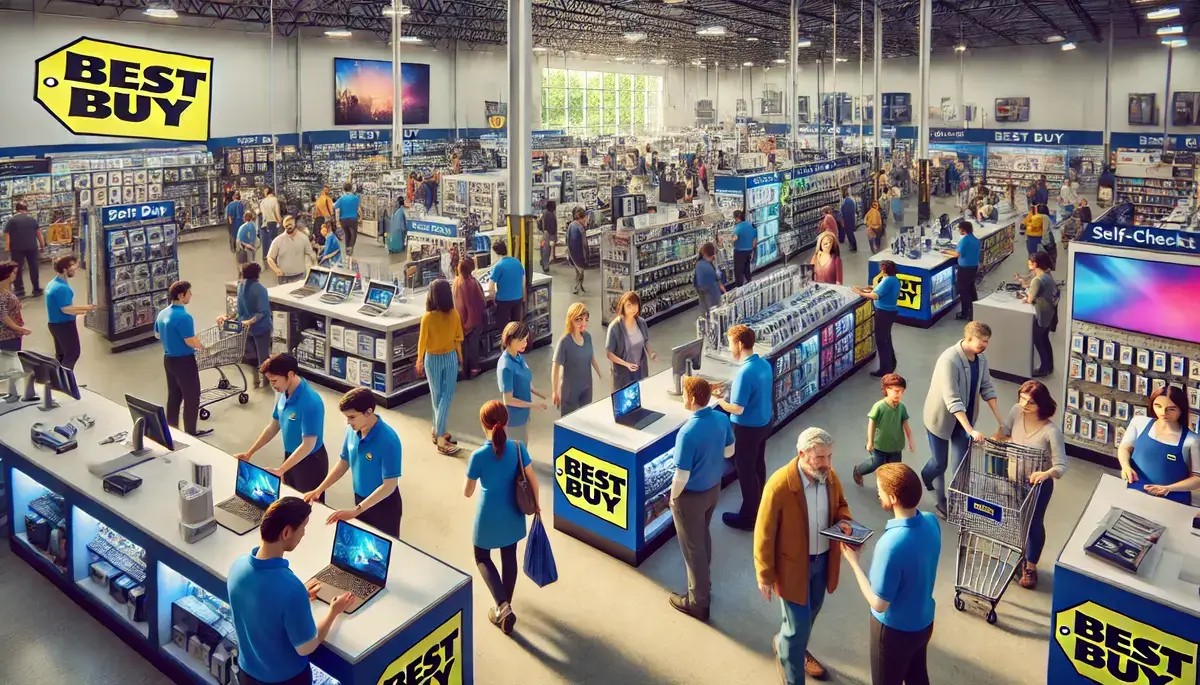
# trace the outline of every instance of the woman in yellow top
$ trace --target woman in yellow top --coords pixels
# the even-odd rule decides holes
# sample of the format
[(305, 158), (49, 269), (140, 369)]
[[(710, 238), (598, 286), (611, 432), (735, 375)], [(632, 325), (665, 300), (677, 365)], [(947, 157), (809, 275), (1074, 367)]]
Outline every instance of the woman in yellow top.
[(878, 201), (873, 201), (870, 208), (864, 217), (869, 247), (872, 254), (880, 252), (882, 248), (882, 241), (884, 233), (883, 226), (883, 222)]
[(1031, 256), (1038, 252), (1045, 236), (1052, 226), (1048, 214), (1042, 212), (1043, 206), (1033, 206), (1030, 211), (1030, 215), (1025, 218), (1027, 252)]
[(330, 222), (333, 216), (333, 204), (332, 200), (329, 196), (329, 187), (325, 186), (315, 201), (313, 213), (313, 220), (314, 228), (313, 235), (318, 235), (323, 224)]
[(459, 448), (446, 429), (448, 417), (458, 375), (462, 368), (464, 334), (460, 317), (454, 305), (450, 283), (444, 279), (438, 278), (430, 286), (426, 302), (426, 311), (420, 323), (416, 366), (418, 375), (428, 375), (434, 416), (433, 440), (442, 454), (452, 455), (458, 452)]

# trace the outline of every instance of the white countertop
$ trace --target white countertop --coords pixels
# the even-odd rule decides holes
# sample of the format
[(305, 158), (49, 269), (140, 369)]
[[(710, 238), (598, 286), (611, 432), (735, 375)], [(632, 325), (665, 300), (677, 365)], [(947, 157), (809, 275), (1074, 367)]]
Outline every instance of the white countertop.
[(976, 306), (994, 307), (1008, 310), (1027, 313), (1031, 315), (1035, 313), (1034, 306), (1014, 296), (1017, 293), (1001, 291), (997, 291), (975, 302)]
[[(1122, 479), (1109, 475), (1103, 475), (1058, 559), (1059, 565), (1126, 591), (1200, 618), (1200, 595), (1197, 584), (1178, 579), (1181, 569), (1188, 568), (1194, 574), (1200, 573), (1200, 537), (1192, 535), (1192, 519), (1200, 510), (1127, 488)], [(1160, 551), (1149, 554), (1137, 576), (1086, 554), (1084, 548), (1087, 539), (1108, 513), (1111, 507), (1121, 508), (1166, 526), (1167, 531), (1156, 545)]]
[[(877, 262), (885, 260), (894, 261), (897, 265), (931, 271), (957, 258), (945, 256), (936, 246), (932, 251), (922, 253), (921, 257), (913, 259), (905, 255), (896, 254), (889, 248), (871, 256), (868, 261)], [(997, 222), (980, 223), (974, 220), (970, 220), (975, 227), (973, 235), (981, 241), (1006, 228), (1019, 222), (1021, 217), (1016, 214), (1009, 214), (1000, 217)], [(957, 223), (962, 219), (951, 217), (952, 234), (957, 232)], [(953, 240), (956, 245), (958, 240)]]
[[(637, 429), (617, 424), (614, 420), (610, 396), (606, 395), (601, 399), (557, 420), (555, 424), (622, 450), (636, 453), (680, 427), (693, 413), (684, 408), (682, 396), (669, 395), (668, 390), (674, 388), (672, 371), (667, 369), (641, 381), (641, 399), (643, 408), (663, 413), (663, 417), (643, 429)], [(705, 355), (697, 375), (726, 382), (732, 379), (737, 369), (737, 365)], [(717, 404), (714, 397), (709, 406)]]
[[(127, 408), (85, 389), (81, 402), (58, 394), (61, 407), (45, 414), (29, 407), (0, 417), (0, 443), (54, 475), (83, 496), (110, 511), (224, 582), (234, 560), (260, 544), (257, 530), (241, 537), (222, 527), (198, 543), (186, 544), (179, 535), (177, 481), (190, 479), (190, 462), (211, 464), (214, 505), (233, 495), (237, 459), (180, 431), (173, 431), (174, 440), (183, 440), (188, 445), (164, 458), (158, 458), (128, 470), (144, 479), (141, 487), (124, 498), (104, 492), (101, 480), (88, 472), (88, 466), (122, 456), (129, 448), (120, 444), (97, 445), (102, 438), (131, 427), (132, 422)], [(393, 543), (387, 587), (355, 614), (338, 618), (324, 645), (353, 664), (470, 580), (468, 575), (402, 542)], [(307, 580), (329, 564), (335, 527), (323, 524), (331, 509), (315, 503), (305, 538), (297, 550), (287, 555), (291, 568), (301, 580)], [(79, 433), (79, 448), (61, 455), (32, 446), (29, 430), (31, 420), (59, 426), (82, 412), (96, 420), (95, 428)], [(322, 619), (329, 606), (315, 601), (311, 604), (315, 619)], [(284, 485), (283, 496), (302, 494)]]

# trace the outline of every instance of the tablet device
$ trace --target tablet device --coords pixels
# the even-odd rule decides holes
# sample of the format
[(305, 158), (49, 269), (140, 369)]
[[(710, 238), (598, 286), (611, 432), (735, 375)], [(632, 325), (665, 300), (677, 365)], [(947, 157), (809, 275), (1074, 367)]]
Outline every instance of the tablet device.
[(844, 522), (849, 524), (852, 530), (851, 534), (847, 535), (842, 529), (838, 523), (828, 528), (820, 531), (820, 535), (835, 540), (848, 543), (852, 545), (859, 546), (863, 544), (872, 537), (873, 533), (871, 529), (862, 526), (856, 522), (849, 520)]

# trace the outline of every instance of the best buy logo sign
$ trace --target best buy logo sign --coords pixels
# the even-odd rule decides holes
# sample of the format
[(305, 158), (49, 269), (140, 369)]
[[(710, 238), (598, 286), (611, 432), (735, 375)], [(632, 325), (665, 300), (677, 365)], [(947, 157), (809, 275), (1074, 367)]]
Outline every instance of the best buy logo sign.
[(1197, 681), (1197, 644), (1140, 622), (1089, 601), (1057, 613), (1055, 619), (1055, 638), (1058, 644), (1079, 675), (1102, 685), (1194, 685)]
[(626, 469), (584, 453), (576, 448), (572, 448), (557, 457), (555, 464), (555, 474), (558, 485), (570, 504), (622, 529), (628, 529), (628, 473)]

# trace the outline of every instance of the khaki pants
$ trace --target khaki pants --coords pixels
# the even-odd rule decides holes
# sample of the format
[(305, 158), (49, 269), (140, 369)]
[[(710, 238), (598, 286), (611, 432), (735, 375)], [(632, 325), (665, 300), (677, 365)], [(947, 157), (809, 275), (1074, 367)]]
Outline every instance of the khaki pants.
[(688, 596), (691, 603), (705, 609), (709, 607), (711, 590), (710, 568), (712, 556), (712, 546), (710, 526), (720, 493), (720, 484), (704, 491), (684, 491), (674, 502), (672, 513), (677, 535), (686, 567), (688, 580)]

